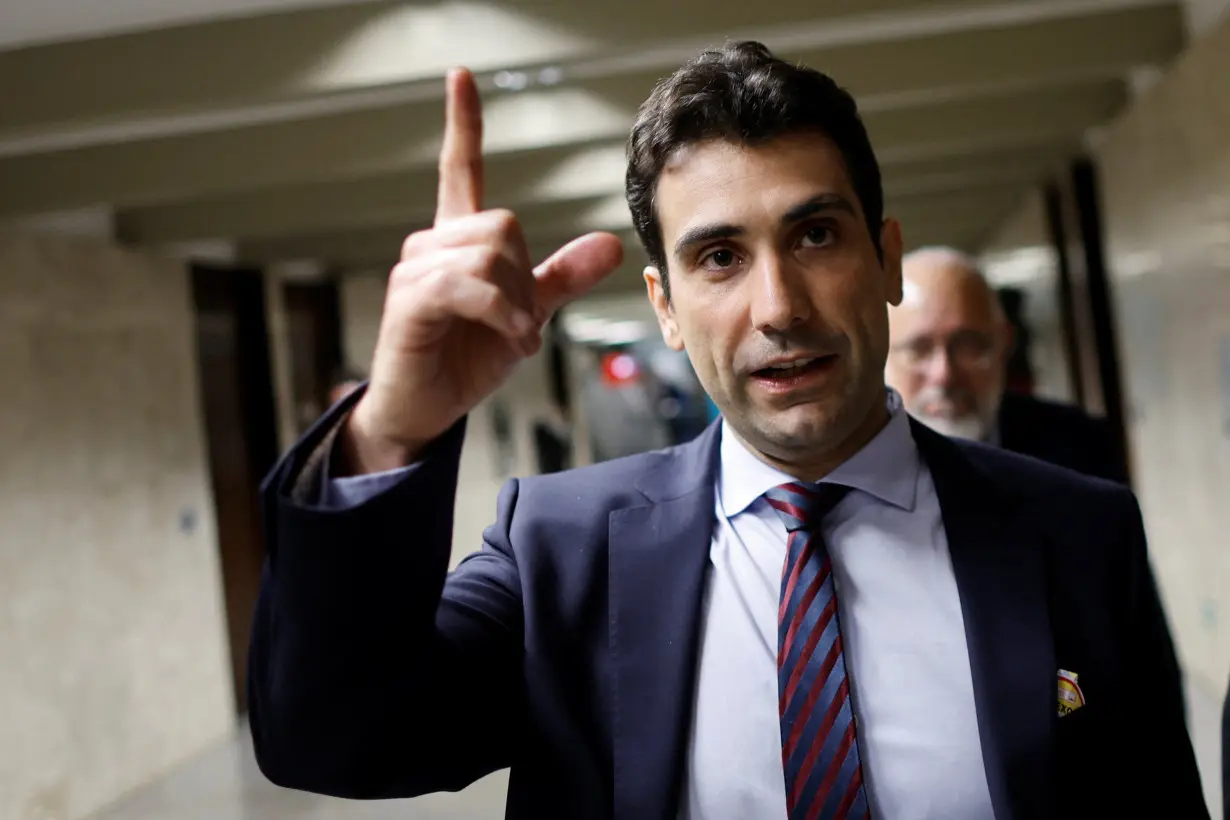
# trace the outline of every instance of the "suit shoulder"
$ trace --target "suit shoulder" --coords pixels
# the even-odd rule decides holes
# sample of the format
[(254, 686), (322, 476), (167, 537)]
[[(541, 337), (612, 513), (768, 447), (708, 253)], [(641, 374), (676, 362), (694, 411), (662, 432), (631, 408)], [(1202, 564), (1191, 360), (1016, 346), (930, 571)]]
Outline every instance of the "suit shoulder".
[(1120, 571), (1136, 564), (1138, 546), (1146, 543), (1142, 514), (1135, 496), (1127, 486), (1024, 455), (974, 443), (961, 443), (961, 448), (976, 471), (987, 484), (996, 488), (996, 495), (1010, 502), (1012, 520), (1043, 534), (1070, 577), (1086, 580), (1116, 576)]
[(679, 446), (624, 457), (555, 473), (526, 477), (509, 482), (501, 493), (494, 529), (505, 531), (521, 561), (531, 562), (545, 560), (551, 564), (567, 556), (593, 554), (589, 547), (606, 542), (611, 512), (641, 506), (651, 503), (640, 488), (651, 474), (663, 472), (679, 475)]
[(957, 445), (975, 467), (992, 478), (996, 484), (1018, 497), (1067, 507), (1095, 503), (1100, 509), (1103, 505), (1118, 506), (1124, 504), (1136, 505), (1135, 496), (1124, 484), (1093, 476), (1031, 456), (976, 442), (956, 441)]
[(526, 477), (519, 480), (522, 494), (540, 503), (554, 499), (569, 498), (573, 504), (580, 502), (592, 513), (594, 507), (617, 506), (642, 497), (635, 487), (641, 478), (673, 458), (684, 444), (618, 458), (554, 473)]

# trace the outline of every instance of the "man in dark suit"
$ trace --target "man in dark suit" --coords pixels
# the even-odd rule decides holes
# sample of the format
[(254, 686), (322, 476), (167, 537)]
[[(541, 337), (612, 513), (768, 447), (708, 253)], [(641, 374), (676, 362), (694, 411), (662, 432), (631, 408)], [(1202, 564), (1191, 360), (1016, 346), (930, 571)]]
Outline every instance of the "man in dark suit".
[(982, 441), (1094, 476), (1127, 483), (1126, 461), (1107, 424), (1072, 406), (1005, 391), (1007, 362), (1013, 350), (1013, 330), (998, 299), (970, 257), (951, 248), (924, 248), (906, 255), (903, 260), (904, 296), (901, 304), (889, 309), (891, 346), (886, 369), (886, 382), (900, 392), (910, 414), (934, 429), (949, 436)]
[(510, 767), (509, 818), (745, 820), (749, 818), (1036, 818), (1116, 816), (1207, 818), (1135, 500), (1126, 489), (980, 445), (950, 441), (911, 421), (882, 379), (889, 338), (886, 305), (901, 301), (901, 226), (883, 216), (879, 168), (852, 99), (824, 75), (774, 59), (761, 45), (743, 43), (701, 55), (661, 83), (641, 110), (629, 143), (628, 202), (651, 264), (644, 278), (666, 342), (687, 355), (724, 417), (689, 444), (506, 485), (481, 550), (447, 573), (465, 415), (539, 344), (538, 330), (551, 313), (619, 265), (620, 247), (611, 235), (584, 236), (532, 270), (513, 214), (481, 210), (480, 111), (471, 76), (452, 73), (436, 226), (409, 238), (392, 276), (369, 386), (329, 413), (273, 471), (264, 494), (270, 556), (252, 642), (251, 724), (259, 766), (276, 783), (350, 798), (382, 798), (461, 788), (493, 770)]

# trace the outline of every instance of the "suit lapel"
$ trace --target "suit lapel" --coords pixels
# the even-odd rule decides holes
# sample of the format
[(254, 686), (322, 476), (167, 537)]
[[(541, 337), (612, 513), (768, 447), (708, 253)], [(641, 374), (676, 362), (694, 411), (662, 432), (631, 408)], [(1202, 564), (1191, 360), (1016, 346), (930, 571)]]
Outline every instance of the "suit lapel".
[(617, 820), (668, 820), (676, 815), (695, 686), (700, 614), (714, 522), (714, 493), (720, 425), (716, 422), (695, 441), (664, 456), (662, 465), (637, 483), (647, 503), (611, 512), (609, 562), (611, 607), (610, 642), (614, 672), (613, 726), (614, 816)]
[(1052, 734), (1056, 717), (1057, 673), (1048, 602), (1047, 546), (1042, 535), (1017, 513), (1015, 502), (998, 491), (993, 476), (981, 472), (956, 445), (915, 422), (913, 428), (915, 439), (931, 473), (938, 496), (960, 598), (970, 658), (979, 731), (989, 784), (998, 820), (1053, 817)]

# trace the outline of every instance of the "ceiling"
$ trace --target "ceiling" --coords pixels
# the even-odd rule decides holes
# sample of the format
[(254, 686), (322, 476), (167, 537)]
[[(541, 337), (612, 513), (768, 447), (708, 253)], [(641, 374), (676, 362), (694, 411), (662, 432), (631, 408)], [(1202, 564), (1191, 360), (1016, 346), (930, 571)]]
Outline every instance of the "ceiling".
[[(118, 240), (148, 247), (222, 246), (240, 262), (258, 264), (310, 260), (334, 271), (390, 266), (406, 233), (430, 223), (435, 189), (435, 156), (441, 135), (443, 74), (454, 63), (474, 69), (484, 90), (488, 206), (509, 206), (520, 214), (533, 250), (541, 255), (578, 232), (605, 228), (632, 237), (623, 191), (623, 144), (637, 107), (657, 80), (700, 48), (736, 38), (760, 39), (783, 56), (825, 69), (856, 94), (882, 162), (890, 214), (901, 219), (910, 245), (943, 243), (975, 248), (1033, 185), (1080, 148), (1088, 130), (1111, 120), (1130, 98), (1131, 76), (1169, 63), (1185, 44), (1183, 9), (1177, 0), (779, 0), (760, 4), (734, 0), (505, 0), (501, 2), (314, 2), (302, 0), (194, 0), (170, 4), (131, 0), (97, 3), (22, 0), (0, 11), (0, 129), (0, 221), (103, 207)], [(634, 249), (610, 289), (638, 284), (639, 252)]]
[(274, 12), (371, 1), (367, 0), (175, 0), (174, 4), (161, 0), (27, 0), (6, 0), (0, 12), (0, 48), (13, 48), (111, 35)]

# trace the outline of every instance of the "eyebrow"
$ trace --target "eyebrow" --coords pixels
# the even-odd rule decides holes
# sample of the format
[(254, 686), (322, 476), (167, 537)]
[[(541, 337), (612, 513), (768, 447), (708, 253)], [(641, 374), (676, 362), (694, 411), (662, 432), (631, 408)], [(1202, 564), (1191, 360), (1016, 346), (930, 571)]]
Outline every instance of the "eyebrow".
[(851, 216), (855, 215), (855, 209), (850, 201), (838, 194), (820, 194), (805, 201), (789, 209), (782, 217), (782, 224), (787, 225), (801, 221), (820, 212), (835, 210), (847, 212)]
[(745, 233), (743, 228), (730, 224), (712, 224), (698, 226), (687, 230), (682, 233), (675, 244), (674, 251), (676, 255), (681, 255), (688, 247), (714, 240), (730, 238)]
[[(836, 210), (846, 212), (853, 216), (856, 212), (850, 201), (840, 195), (827, 193), (815, 196), (790, 208), (781, 219), (782, 225), (791, 225), (821, 212)], [(674, 252), (677, 256), (691, 246), (718, 239), (725, 239), (741, 235), (745, 232), (744, 228), (733, 224), (720, 223), (698, 226), (684, 231), (675, 243)]]

